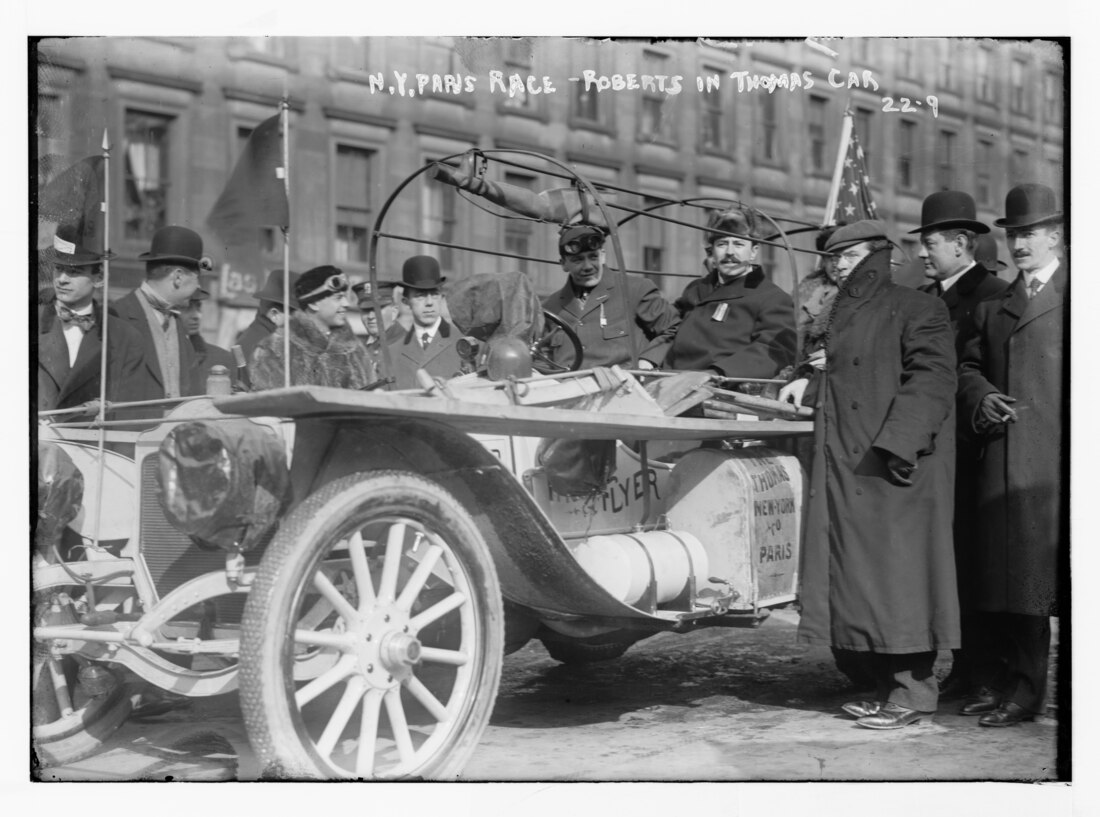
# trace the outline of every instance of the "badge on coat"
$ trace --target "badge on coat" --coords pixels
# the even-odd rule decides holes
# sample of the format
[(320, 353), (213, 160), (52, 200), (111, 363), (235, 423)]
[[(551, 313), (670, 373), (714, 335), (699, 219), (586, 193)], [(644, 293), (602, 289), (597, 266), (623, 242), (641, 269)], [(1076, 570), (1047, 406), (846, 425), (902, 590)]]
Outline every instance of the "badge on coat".
[(715, 308), (711, 319), (714, 321), (720, 322), (724, 320), (728, 311), (728, 304), (724, 302), (718, 304)]

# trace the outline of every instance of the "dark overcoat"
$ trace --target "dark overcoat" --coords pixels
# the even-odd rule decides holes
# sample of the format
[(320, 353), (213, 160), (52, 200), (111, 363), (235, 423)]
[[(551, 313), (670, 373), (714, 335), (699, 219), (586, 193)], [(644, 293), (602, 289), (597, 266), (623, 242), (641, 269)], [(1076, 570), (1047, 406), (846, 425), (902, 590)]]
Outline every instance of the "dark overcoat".
[(394, 389), (411, 389), (420, 387), (416, 377), (416, 371), (421, 368), (434, 377), (446, 379), (463, 373), (463, 363), (457, 349), (459, 334), (451, 324), (444, 320), (427, 348), (422, 348), (416, 337), (419, 328), (415, 326), (406, 331), (403, 326), (395, 323), (388, 328), (386, 336), (391, 367), (391, 375), (395, 380)]
[[(1019, 613), (1039, 616), (1056, 615), (1061, 561), (1068, 547), (1065, 487), (1062, 480), (1066, 443), (1063, 428), (1064, 373), (1063, 369), (1064, 307), (1068, 300), (1068, 268), (1062, 265), (1034, 298), (1029, 300), (1020, 276), (999, 297), (979, 304), (966, 334), (960, 366), (960, 409), (983, 441), (978, 484), (978, 531), (971, 556), (977, 580), (964, 604), (978, 611)], [(975, 422), (982, 397), (995, 391), (1016, 398), (1017, 421), (985, 430)]]
[(251, 364), (252, 357), (256, 348), (262, 340), (274, 332), (276, 328), (275, 324), (265, 316), (257, 313), (252, 323), (241, 332), (234, 345), (241, 347), (246, 363)]
[[(837, 296), (825, 339), (827, 362), (816, 403), (814, 455), (802, 557), (800, 636), (805, 640), (850, 650), (901, 654), (959, 647), (959, 614), (951, 527), (952, 523), (956, 378), (954, 343), (946, 307), (940, 299), (892, 283), (889, 249), (866, 256), (848, 277)], [(916, 464), (909, 487), (893, 482), (886, 467), (886, 452)]]
[(225, 367), (232, 386), (236, 386), (238, 379), (238, 371), (235, 358), (228, 350), (207, 342), (199, 335), (194, 335), (189, 337), (195, 355), (194, 362), (196, 369), (194, 376), (204, 388), (213, 366), (220, 365)]
[[(626, 304), (625, 308), (616, 272), (605, 269), (601, 279), (588, 295), (582, 307), (570, 282), (543, 300), (543, 309), (560, 317), (577, 335), (583, 349), (582, 367), (631, 365), (631, 321), (641, 333), (637, 348), (639, 357), (660, 365), (679, 323), (679, 316), (650, 280), (632, 275), (626, 275)], [(559, 330), (550, 336), (550, 355), (557, 364), (568, 366), (573, 362), (572, 346)]]
[[(39, 411), (73, 407), (100, 398), (101, 361), (103, 314), (99, 303), (92, 305), (97, 324), (83, 336), (74, 365), (70, 366), (68, 347), (64, 337), (62, 324), (52, 302), (41, 308), (39, 316), (37, 405)], [(146, 355), (142, 339), (129, 324), (109, 314), (106, 400), (113, 402), (157, 399), (156, 385), (146, 374)]]
[[(965, 411), (959, 408), (956, 421), (956, 454), (954, 531), (960, 599), (965, 607), (966, 600), (972, 593), (971, 584), (976, 577), (971, 557), (973, 539), (977, 532), (977, 487), (981, 447), (977, 436), (973, 433)], [(963, 338), (962, 328), (970, 323), (977, 304), (1002, 293), (1010, 285), (980, 263), (976, 263), (947, 290), (939, 295), (947, 307), (956, 339), (956, 353), (961, 361)], [(920, 287), (921, 291), (936, 295), (936, 284), (933, 282)]]
[[(144, 310), (139, 300), (138, 291), (134, 290), (111, 304), (118, 316), (138, 332), (146, 351), (145, 358), (145, 371), (142, 376), (155, 384), (156, 393), (154, 399), (165, 397), (165, 386), (150, 326)], [(198, 372), (195, 361), (195, 353), (183, 327), (181, 319), (175, 321), (180, 353), (180, 395), (186, 397), (205, 393), (205, 383), (199, 383)]]
[(772, 378), (784, 368), (795, 363), (796, 335), (793, 302), (789, 295), (767, 279), (761, 267), (754, 265), (749, 272), (724, 284), (719, 283), (716, 271), (688, 284), (676, 305), (683, 317), (664, 362), (665, 369), (694, 370), (716, 369), (729, 377)]

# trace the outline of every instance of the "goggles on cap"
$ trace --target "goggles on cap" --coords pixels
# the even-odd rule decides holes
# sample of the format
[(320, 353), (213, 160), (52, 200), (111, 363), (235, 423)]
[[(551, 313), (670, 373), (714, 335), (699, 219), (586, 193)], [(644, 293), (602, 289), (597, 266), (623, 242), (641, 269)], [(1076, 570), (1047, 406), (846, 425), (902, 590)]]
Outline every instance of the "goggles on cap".
[(561, 253), (566, 256), (579, 254), (601, 249), (605, 242), (605, 237), (600, 233), (590, 233), (561, 245)]
[(343, 272), (333, 275), (328, 278), (317, 288), (309, 292), (299, 296), (299, 300), (306, 300), (325, 293), (329, 294), (333, 294), (345, 292), (349, 289), (349, 280)]

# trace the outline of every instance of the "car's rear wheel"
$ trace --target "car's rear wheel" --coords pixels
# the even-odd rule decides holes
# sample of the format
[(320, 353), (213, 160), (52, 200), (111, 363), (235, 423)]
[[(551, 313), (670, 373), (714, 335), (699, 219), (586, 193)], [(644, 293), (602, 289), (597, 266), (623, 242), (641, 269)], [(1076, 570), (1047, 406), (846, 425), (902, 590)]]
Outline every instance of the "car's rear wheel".
[(249, 736), (267, 778), (454, 778), (459, 774), (488, 722), (500, 677), (504, 632), (500, 590), (490, 552), (471, 515), (441, 486), (413, 473), (391, 471), (354, 474), (327, 484), (299, 505), (284, 521), (261, 564), (246, 605), (242, 632), (240, 677), (242, 708)]

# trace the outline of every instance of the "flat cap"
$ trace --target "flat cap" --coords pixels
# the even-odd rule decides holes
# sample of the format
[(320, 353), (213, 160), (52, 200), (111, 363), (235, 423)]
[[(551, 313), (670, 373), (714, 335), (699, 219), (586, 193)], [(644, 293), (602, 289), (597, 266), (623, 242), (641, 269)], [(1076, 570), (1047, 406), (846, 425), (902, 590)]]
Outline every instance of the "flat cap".
[(857, 222), (841, 227), (829, 236), (824, 249), (829, 252), (837, 252), (860, 243), (877, 239), (888, 240), (885, 223), (879, 220), (862, 220)]

